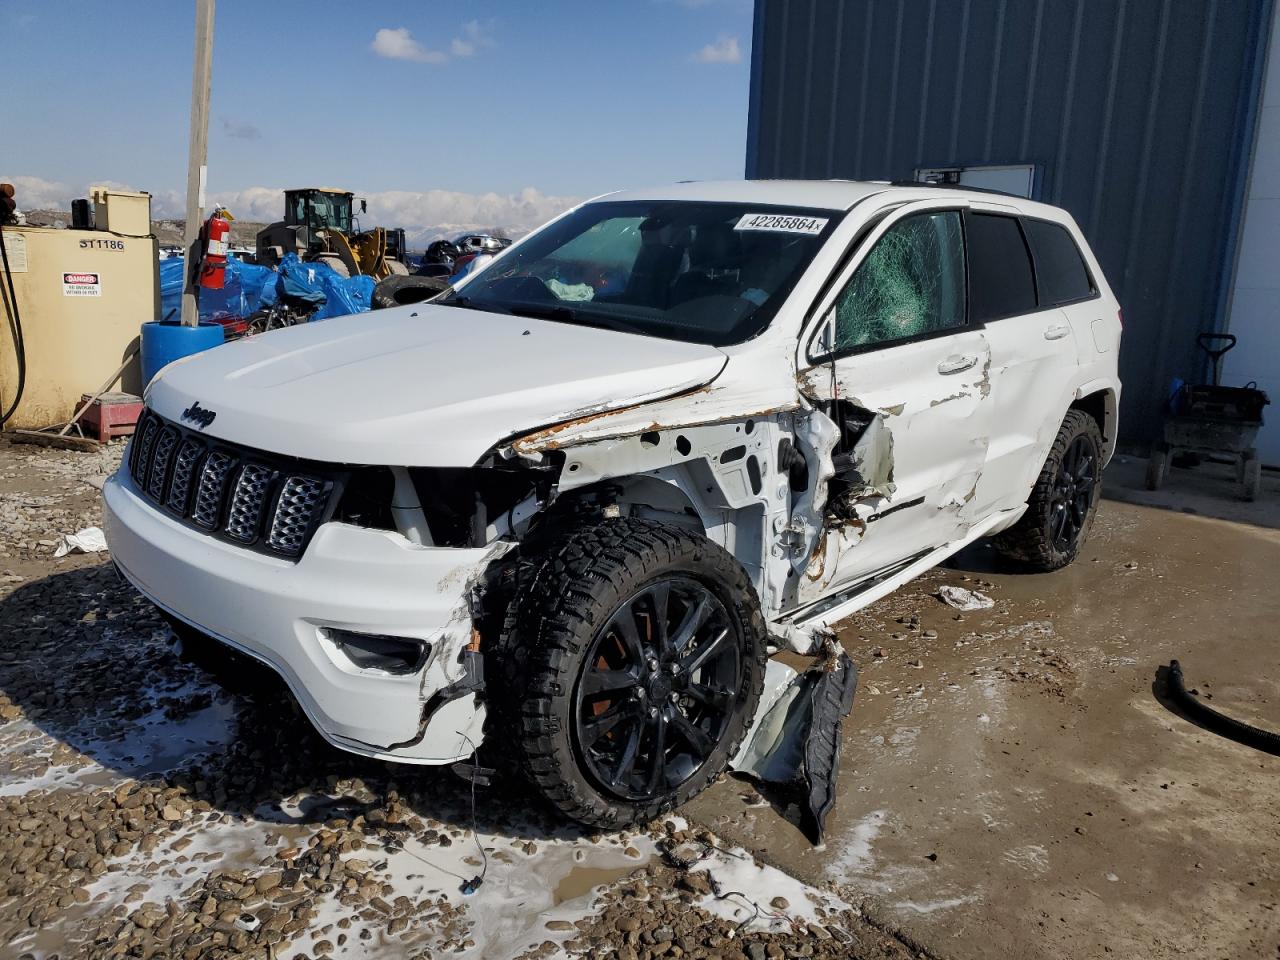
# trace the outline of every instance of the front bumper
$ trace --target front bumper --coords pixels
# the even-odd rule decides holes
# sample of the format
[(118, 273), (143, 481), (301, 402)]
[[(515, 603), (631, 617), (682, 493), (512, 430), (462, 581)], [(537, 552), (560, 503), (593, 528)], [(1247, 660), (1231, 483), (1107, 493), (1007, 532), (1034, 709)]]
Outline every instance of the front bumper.
[[(467, 594), (471, 583), (508, 548), (505, 543), (477, 549), (419, 547), (395, 533), (330, 522), (320, 528), (297, 563), (241, 548), (204, 535), (174, 520), (140, 495), (132, 479), (122, 469), (104, 485), (105, 529), (113, 560), (137, 589), (163, 610), (264, 663), (281, 675), (318, 731), (335, 746), (364, 755), (412, 763), (439, 764), (465, 758), (481, 740), (484, 709), (472, 693), (441, 703), (424, 719), (424, 707), (436, 693), (465, 678), (460, 655), (470, 639), (472, 627)], [(356, 667), (324, 634), (325, 627), (420, 639), (432, 645), (422, 669), (404, 676)]]

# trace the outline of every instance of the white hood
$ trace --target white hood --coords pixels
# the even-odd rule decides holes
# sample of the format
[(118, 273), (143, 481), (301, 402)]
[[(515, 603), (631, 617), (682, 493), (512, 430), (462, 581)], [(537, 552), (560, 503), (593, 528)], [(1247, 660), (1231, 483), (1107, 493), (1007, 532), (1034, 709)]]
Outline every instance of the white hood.
[(329, 462), (415, 466), (470, 466), (503, 439), (565, 420), (664, 397), (711, 382), (725, 366), (726, 356), (716, 348), (561, 323), (441, 306), (417, 305), (316, 322), (230, 343), (168, 365), (147, 389), (148, 404), (161, 415), (177, 422), (193, 401), (216, 415), (203, 433), (270, 452)]

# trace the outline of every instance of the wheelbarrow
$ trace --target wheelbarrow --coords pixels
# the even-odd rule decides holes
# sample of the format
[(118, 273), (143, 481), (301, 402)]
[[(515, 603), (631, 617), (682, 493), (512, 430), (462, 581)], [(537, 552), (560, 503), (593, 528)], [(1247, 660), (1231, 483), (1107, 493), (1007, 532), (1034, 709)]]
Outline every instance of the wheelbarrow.
[(1229, 459), (1235, 463), (1241, 494), (1245, 500), (1254, 501), (1260, 492), (1261, 466), (1254, 445), (1257, 434), (1263, 423), (1262, 410), (1269, 402), (1267, 395), (1252, 382), (1244, 387), (1225, 387), (1220, 384), (1223, 357), (1237, 344), (1237, 338), (1230, 334), (1204, 333), (1197, 336), (1197, 343), (1213, 363), (1213, 384), (1182, 384), (1172, 397), (1164, 420), (1162, 438), (1153, 445), (1147, 468), (1146, 488), (1155, 491), (1163, 485), (1172, 459), (1177, 454)]

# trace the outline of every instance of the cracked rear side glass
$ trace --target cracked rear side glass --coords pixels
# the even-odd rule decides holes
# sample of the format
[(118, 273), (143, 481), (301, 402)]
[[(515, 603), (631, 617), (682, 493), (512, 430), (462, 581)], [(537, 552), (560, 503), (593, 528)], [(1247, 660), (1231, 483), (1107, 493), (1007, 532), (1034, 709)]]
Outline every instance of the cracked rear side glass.
[(591, 203), (558, 221), (493, 262), (460, 290), (439, 302), (465, 301), (467, 305), (591, 326), (607, 327), (662, 338), (722, 346), (745, 341), (764, 330), (844, 213), (835, 210), (748, 204), (657, 201)]

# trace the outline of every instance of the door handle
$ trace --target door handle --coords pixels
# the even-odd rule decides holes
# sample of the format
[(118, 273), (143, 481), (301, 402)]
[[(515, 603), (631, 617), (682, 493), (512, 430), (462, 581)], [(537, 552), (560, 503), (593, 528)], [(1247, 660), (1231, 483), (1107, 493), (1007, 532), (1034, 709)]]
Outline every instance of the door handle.
[(1046, 328), (1043, 335), (1046, 340), (1058, 340), (1067, 337), (1071, 331), (1069, 325), (1063, 324), (1057, 324)]
[(937, 369), (940, 374), (946, 375), (958, 373), (971, 368), (977, 364), (978, 359), (977, 355), (952, 355), (939, 362)]

